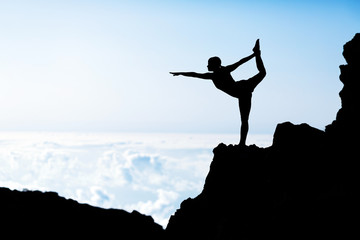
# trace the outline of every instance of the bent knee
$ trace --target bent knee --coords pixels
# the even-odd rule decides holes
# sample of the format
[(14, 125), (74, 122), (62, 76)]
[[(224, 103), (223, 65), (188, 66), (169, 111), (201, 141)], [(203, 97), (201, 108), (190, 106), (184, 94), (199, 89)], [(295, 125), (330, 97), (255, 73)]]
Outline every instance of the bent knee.
[(256, 76), (256, 82), (255, 80), (256, 84), (255, 87), (264, 79), (266, 75), (266, 71), (263, 71), (259, 72)]
[(261, 80), (265, 78), (266, 74), (266, 70), (262, 70), (264, 71), (260, 71), (258, 74), (259, 78), (261, 78)]

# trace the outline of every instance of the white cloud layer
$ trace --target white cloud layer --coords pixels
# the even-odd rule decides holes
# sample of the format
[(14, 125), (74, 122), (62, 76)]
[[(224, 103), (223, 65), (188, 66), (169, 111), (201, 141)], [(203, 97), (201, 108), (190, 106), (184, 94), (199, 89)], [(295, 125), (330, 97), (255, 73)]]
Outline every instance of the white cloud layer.
[[(142, 213), (150, 215), (160, 224), (165, 227), (171, 214), (179, 207), (181, 201), (189, 197), (194, 197), (201, 192), (213, 155), (212, 150), (219, 142), (232, 143), (237, 142), (237, 136), (229, 135), (159, 134), (109, 134), (61, 133), (0, 133), (0, 186), (21, 190), (25, 188), (31, 190), (54, 191), (65, 197), (74, 199), (78, 201), (106, 208), (119, 208), (131, 211), (135, 209)], [(268, 136), (250, 136), (248, 140), (261, 145), (270, 145), (272, 139)]]

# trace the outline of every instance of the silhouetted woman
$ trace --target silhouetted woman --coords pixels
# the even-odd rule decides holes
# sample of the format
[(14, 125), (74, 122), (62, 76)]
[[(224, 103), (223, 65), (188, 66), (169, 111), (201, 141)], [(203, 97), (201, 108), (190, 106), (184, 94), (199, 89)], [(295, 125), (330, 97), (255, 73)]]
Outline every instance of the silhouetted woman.
[[(221, 59), (218, 57), (211, 57), (208, 61), (208, 70), (211, 71), (207, 73), (185, 72), (170, 72), (173, 76), (177, 76), (182, 75), (188, 77), (194, 77), (204, 79), (212, 80), (215, 86), (219, 89), (233, 97), (238, 98), (241, 120), (240, 141), (239, 146), (245, 146), (246, 139), (249, 127), (248, 121), (251, 107), (251, 103), (252, 93), (256, 86), (263, 80), (266, 75), (266, 71), (262, 61), (259, 43), (259, 39), (258, 39), (253, 49), (254, 53), (247, 57), (246, 57), (231, 65), (225, 66), (225, 67), (221, 65)], [(257, 69), (258, 69), (259, 73), (252, 77), (247, 80), (236, 81), (231, 77), (231, 72), (238, 68), (239, 66), (253, 58), (255, 57)]]

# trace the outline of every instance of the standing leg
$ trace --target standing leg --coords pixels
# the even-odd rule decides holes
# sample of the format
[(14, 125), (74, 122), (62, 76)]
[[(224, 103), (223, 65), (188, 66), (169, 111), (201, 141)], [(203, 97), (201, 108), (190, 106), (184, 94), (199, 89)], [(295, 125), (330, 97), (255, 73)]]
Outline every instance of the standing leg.
[(240, 137), (240, 141), (239, 145), (243, 147), (246, 146), (246, 140), (249, 128), (249, 126), (248, 122), (251, 106), (251, 94), (249, 97), (245, 97), (239, 98), (239, 106), (241, 121)]

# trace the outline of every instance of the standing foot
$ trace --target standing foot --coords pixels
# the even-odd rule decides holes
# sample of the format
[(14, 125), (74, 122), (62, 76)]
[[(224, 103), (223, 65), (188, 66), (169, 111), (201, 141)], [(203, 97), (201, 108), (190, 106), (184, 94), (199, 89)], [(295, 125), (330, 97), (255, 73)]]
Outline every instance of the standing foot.
[(240, 141), (238, 145), (239, 148), (245, 148), (246, 146), (245, 142)]
[(245, 151), (247, 148), (248, 147), (244, 144), (240, 143), (239, 144), (235, 146), (241, 151)]

